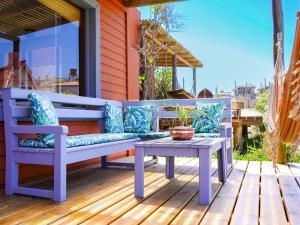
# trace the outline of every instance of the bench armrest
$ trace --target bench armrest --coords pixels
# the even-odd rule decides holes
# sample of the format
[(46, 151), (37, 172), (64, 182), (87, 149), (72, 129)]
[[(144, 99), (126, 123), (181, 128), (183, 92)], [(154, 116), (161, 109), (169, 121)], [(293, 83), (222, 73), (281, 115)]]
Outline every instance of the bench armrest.
[(46, 134), (57, 134), (59, 135), (68, 134), (68, 127), (66, 126), (51, 126), (33, 125), (18, 125), (10, 128), (11, 132), (15, 134), (35, 134), (39, 133)]
[(220, 129), (225, 129), (232, 128), (232, 123), (224, 122), (220, 124)]

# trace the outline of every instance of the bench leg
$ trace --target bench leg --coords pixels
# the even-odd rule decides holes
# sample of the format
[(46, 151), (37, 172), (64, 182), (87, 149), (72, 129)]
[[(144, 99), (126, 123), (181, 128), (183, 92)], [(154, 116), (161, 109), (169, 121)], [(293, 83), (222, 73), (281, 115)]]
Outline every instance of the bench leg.
[(8, 157), (6, 163), (5, 180), (5, 194), (8, 195), (13, 195), (14, 193), (14, 188), (18, 186), (19, 174), (19, 165), (14, 162), (13, 157)]
[(167, 157), (166, 158), (166, 178), (174, 178), (174, 156), (169, 156)]
[(108, 156), (102, 156), (101, 159), (101, 168), (107, 168), (108, 166)]
[(138, 197), (144, 197), (144, 148), (142, 147), (136, 147), (135, 154), (135, 181), (134, 185), (135, 189), (135, 196)]
[(226, 155), (227, 151), (226, 148), (226, 144), (225, 140), (222, 144), (222, 148), (218, 151), (217, 150), (218, 167), (218, 175), (219, 181), (224, 183), (226, 181), (227, 175), (227, 159)]
[(200, 204), (206, 205), (211, 203), (211, 198), (212, 194), (211, 187), (211, 159), (209, 150), (199, 150), (199, 200)]
[(65, 149), (66, 143), (66, 135), (59, 135), (55, 134), (54, 163), (54, 195), (53, 197), (54, 201), (58, 202), (62, 202), (66, 200), (66, 193), (67, 185), (66, 181), (67, 177), (66, 154), (66, 147)]
[(54, 168), (54, 201), (58, 202), (62, 202), (66, 200), (66, 188), (67, 190), (66, 178), (67, 174), (66, 173), (66, 165), (64, 164), (62, 165), (55, 165)]

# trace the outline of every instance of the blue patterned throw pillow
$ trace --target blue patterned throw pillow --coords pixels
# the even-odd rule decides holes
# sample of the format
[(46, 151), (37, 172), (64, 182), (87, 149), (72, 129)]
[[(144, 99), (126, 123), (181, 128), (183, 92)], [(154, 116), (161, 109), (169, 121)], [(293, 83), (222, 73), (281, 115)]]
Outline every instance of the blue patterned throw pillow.
[(124, 133), (123, 114), (122, 109), (108, 104), (106, 102), (105, 106), (104, 121), (104, 128), (106, 133)]
[(135, 106), (137, 107), (131, 106), (133, 107), (128, 107), (124, 117), (124, 128), (125, 132), (130, 133), (148, 133), (150, 132), (152, 116), (152, 107), (148, 106)]
[(222, 120), (224, 105), (223, 103), (205, 103), (207, 104), (196, 103), (196, 108), (194, 112), (192, 127), (195, 129), (195, 133), (219, 133), (220, 127)]
[[(58, 117), (54, 107), (52, 103), (47, 96), (41, 95), (43, 94), (34, 93), (30, 93), (28, 96), (29, 110), (33, 124), (36, 125), (42, 125), (51, 126), (59, 125)], [(54, 134), (38, 134), (38, 139), (43, 142), (47, 142), (54, 139)]]

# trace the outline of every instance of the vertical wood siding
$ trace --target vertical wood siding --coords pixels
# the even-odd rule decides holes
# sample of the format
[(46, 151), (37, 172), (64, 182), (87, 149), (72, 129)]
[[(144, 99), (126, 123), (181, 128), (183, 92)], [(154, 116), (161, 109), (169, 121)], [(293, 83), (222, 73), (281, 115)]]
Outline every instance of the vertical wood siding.
[(100, 25), (101, 29), (100, 33), (101, 41), (101, 89), (102, 98), (112, 99), (119, 100), (127, 100), (127, 52), (126, 17), (126, 10), (119, 2), (115, 1), (103, 0), (99, 0), (100, 4), (100, 16), (101, 20)]

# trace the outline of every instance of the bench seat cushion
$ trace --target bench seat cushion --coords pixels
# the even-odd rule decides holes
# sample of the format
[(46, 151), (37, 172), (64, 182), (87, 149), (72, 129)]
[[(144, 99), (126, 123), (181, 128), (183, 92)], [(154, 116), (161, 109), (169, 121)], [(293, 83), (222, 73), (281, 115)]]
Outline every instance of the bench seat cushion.
[(164, 132), (157, 132), (141, 133), (136, 133), (140, 139), (141, 138), (142, 140), (149, 139), (156, 139), (168, 137), (170, 136), (170, 132), (168, 131)]
[(195, 133), (195, 136), (193, 137), (198, 138), (216, 138), (220, 137), (220, 134), (218, 133)]
[[(83, 146), (98, 144), (112, 142), (138, 138), (138, 134), (128, 133), (104, 133), (100, 134), (92, 134), (73, 136), (68, 136), (67, 139), (67, 148)], [(54, 140), (52, 141), (48, 141), (47, 143), (40, 141), (37, 139), (24, 139), (19, 141), (19, 146), (22, 147), (44, 148), (53, 148), (54, 146)]]

